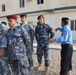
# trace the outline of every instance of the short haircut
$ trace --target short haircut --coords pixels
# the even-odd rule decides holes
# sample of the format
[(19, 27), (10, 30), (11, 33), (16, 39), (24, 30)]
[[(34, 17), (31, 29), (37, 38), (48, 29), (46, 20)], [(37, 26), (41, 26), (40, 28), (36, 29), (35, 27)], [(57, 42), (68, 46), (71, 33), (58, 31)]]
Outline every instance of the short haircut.
[(20, 18), (25, 17), (26, 19), (27, 15), (25, 14), (24, 14), (19, 16), (22, 17)]
[(66, 26), (69, 22), (69, 18), (65, 17), (62, 18), (62, 23), (63, 21)]
[(42, 15), (40, 15), (36, 18), (39, 20), (41, 18), (43, 18), (44, 20), (44, 16)]

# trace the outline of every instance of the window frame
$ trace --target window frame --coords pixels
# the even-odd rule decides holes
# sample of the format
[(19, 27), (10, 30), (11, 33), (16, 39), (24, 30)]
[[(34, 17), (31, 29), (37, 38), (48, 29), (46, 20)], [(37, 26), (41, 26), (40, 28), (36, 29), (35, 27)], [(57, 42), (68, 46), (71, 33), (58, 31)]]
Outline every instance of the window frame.
[(2, 8), (2, 12), (5, 12), (6, 11), (5, 4), (2, 4), (1, 6)]
[(76, 20), (70, 20), (70, 27), (72, 31), (76, 31)]
[(19, 0), (20, 5), (20, 9), (21, 8), (25, 7), (25, 0)]
[(37, 0), (37, 4), (39, 5), (40, 4), (44, 4), (44, 0)]

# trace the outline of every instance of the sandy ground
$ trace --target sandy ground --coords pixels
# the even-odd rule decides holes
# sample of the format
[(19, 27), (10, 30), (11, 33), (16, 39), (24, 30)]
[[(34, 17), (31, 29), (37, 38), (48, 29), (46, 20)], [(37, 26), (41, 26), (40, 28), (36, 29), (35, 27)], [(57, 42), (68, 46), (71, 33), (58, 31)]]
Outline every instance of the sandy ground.
[[(52, 51), (50, 48), (49, 53), (49, 61), (50, 65), (49, 70), (49, 74), (47, 75), (59, 75), (60, 69), (60, 50), (56, 50), (52, 49)], [(69, 73), (72, 75), (76, 75), (76, 51), (74, 51), (73, 54), (73, 60), (72, 58), (73, 62), (73, 70)], [(30, 75), (45, 75), (44, 68), (46, 67), (43, 67), (43, 70), (39, 71), (35, 69), (31, 72), (30, 71)], [(33, 54), (34, 64), (35, 67), (38, 66), (36, 52), (36, 48), (34, 48), (34, 52), (35, 51)], [(44, 58), (43, 60), (43, 64), (44, 64)], [(44, 66), (45, 65), (43, 65), (43, 66)]]
[[(60, 50), (50, 49), (49, 52), (49, 61), (50, 65), (49, 70), (49, 74), (47, 75), (59, 75), (60, 69)], [(38, 71), (35, 67), (39, 66), (38, 65), (37, 61), (36, 48), (34, 48), (33, 58), (34, 60), (34, 67), (33, 71), (30, 72), (29, 70), (30, 74), (28, 75), (45, 75), (45, 70), (44, 72), (45, 68), (44, 66), (43, 69), (40, 71)], [(73, 60), (72, 58), (73, 62), (73, 69), (70, 73), (70, 75), (76, 75), (76, 51), (74, 51), (73, 54)], [(43, 67), (44, 65), (44, 57), (43, 59)], [(12, 75), (13, 75), (13, 74), (12, 73)]]

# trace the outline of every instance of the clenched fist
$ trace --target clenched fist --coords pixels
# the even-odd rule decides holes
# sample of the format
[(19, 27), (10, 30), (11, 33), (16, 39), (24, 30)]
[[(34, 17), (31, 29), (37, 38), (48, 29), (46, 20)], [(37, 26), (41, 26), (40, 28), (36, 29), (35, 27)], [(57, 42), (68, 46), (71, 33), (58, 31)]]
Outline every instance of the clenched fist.
[(49, 44), (50, 43), (54, 42), (52, 38), (50, 38), (49, 40)]
[(56, 28), (55, 30), (57, 33), (58, 29), (58, 28)]

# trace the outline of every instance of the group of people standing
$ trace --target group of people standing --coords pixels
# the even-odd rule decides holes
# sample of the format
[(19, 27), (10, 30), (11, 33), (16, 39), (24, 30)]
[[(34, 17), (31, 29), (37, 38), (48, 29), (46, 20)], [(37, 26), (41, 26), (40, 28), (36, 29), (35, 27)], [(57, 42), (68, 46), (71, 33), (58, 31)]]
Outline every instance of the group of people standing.
[[(52, 27), (49, 25), (45, 23), (45, 19), (43, 15), (39, 15), (37, 19), (38, 19), (38, 21), (37, 25), (35, 29), (35, 30), (34, 32), (33, 26), (29, 23), (27, 21), (27, 16), (26, 14), (24, 15), (20, 15), (21, 21), (23, 23), (18, 24), (17, 20), (17, 16), (15, 15), (11, 15), (7, 16), (8, 24), (10, 28), (7, 31), (6, 26), (3, 25), (3, 23), (0, 23), (0, 75), (11, 75), (11, 72), (9, 66), (10, 64), (11, 69), (14, 74), (15, 75), (29, 75), (29, 71), (33, 71), (34, 70), (34, 66), (32, 54), (33, 50), (33, 44), (34, 36), (35, 36), (37, 43), (37, 59), (39, 64), (36, 68), (38, 69), (36, 70), (41, 70), (43, 65), (42, 64), (42, 57), (44, 54), (45, 66), (45, 75), (48, 75), (49, 69), (49, 65), (50, 65), (48, 57), (49, 51), (49, 43), (56, 42), (61, 43), (61, 48), (62, 46), (61, 53), (61, 68), (60, 75), (66, 75), (70, 74), (67, 72), (70, 71), (72, 68), (72, 54), (73, 50), (72, 45), (72, 33), (68, 25), (69, 19), (66, 17), (62, 18), (61, 21), (62, 28), (56, 28), (55, 31), (60, 30), (62, 34), (61, 33), (61, 37), (55, 38), (53, 38), (55, 34), (55, 33)], [(27, 61), (27, 57), (28, 59), (28, 64)], [(29, 68), (28, 66), (29, 63)]]

